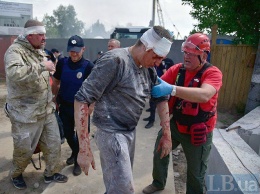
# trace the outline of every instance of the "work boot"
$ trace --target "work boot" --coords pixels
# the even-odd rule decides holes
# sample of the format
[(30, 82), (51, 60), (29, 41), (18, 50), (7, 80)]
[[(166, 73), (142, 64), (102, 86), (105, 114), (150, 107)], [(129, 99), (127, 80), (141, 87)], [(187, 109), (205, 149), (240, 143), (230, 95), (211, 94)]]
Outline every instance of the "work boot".
[(147, 125), (144, 127), (148, 129), (149, 128), (153, 127), (154, 123), (153, 121), (149, 121)]
[(12, 184), (13, 182), (14, 187), (20, 190), (23, 190), (27, 188), (27, 186), (23, 178), (23, 177), (22, 173), (21, 175), (17, 176), (19, 177), (11, 178)]
[(77, 164), (79, 163), (75, 163), (74, 166), (73, 171), (73, 175), (76, 176), (80, 175), (82, 172), (81, 167)]
[(66, 160), (66, 164), (69, 165), (75, 164), (74, 163), (74, 155), (72, 153), (71, 156)]
[(143, 193), (147, 194), (151, 194), (157, 191), (163, 190), (165, 189), (161, 189), (156, 187), (151, 184), (149, 185), (143, 189)]

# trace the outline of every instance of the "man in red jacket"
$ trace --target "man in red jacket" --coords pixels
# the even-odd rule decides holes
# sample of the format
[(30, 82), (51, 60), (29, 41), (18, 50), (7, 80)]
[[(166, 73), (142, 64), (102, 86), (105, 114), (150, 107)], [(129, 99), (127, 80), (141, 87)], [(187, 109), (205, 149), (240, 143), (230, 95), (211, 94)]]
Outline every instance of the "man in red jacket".
[[(182, 50), (184, 53), (184, 62), (173, 66), (158, 80), (160, 84), (152, 88), (152, 96), (157, 97), (166, 95), (170, 95), (169, 106), (170, 113), (172, 116), (170, 124), (172, 143), (172, 150), (181, 144), (187, 160), (187, 194), (203, 194), (203, 184), (212, 142), (212, 132), (215, 126), (217, 118), (216, 106), (217, 106), (218, 93), (222, 84), (222, 73), (217, 67), (213, 66), (206, 61), (208, 55), (210, 51), (210, 41), (207, 36), (201, 33), (195, 33), (187, 38), (182, 45)], [(147, 194), (164, 189), (166, 183), (169, 160), (169, 156), (160, 159), (160, 153), (154, 151), (154, 155), (153, 180), (152, 184), (144, 188), (143, 192)], [(155, 148), (158, 144), (158, 141), (162, 135), (160, 130), (157, 138)]]

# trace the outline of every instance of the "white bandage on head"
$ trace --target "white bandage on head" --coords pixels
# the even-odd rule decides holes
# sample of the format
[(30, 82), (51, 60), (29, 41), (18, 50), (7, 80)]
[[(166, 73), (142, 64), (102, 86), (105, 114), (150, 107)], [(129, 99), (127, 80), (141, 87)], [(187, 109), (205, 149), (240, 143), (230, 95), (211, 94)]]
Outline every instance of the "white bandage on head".
[(166, 57), (170, 50), (172, 42), (165, 38), (166, 37), (161, 38), (153, 29), (154, 28), (152, 28), (148, 30), (141, 36), (140, 40), (145, 46), (147, 51), (148, 50), (153, 49), (153, 50), (158, 56), (162, 57)]
[(46, 34), (46, 31), (44, 26), (33, 26), (25, 28), (24, 29), (24, 35), (26, 36), (30, 34)]

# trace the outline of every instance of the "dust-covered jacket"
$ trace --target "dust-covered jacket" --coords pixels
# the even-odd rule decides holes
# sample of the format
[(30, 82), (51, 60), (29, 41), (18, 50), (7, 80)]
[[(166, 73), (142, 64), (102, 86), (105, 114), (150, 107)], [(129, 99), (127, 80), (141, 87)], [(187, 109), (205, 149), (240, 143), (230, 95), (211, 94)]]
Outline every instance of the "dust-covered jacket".
[(45, 68), (43, 62), (45, 55), (42, 49), (34, 49), (33, 47), (23, 35), (20, 35), (8, 49), (5, 54), (4, 58), (5, 66), (6, 78), (7, 92), (8, 90), (7, 99), (7, 109), (10, 119), (16, 121), (24, 123), (33, 123), (49, 114), (55, 111), (55, 105), (52, 101), (52, 95), (50, 83), (49, 78), (49, 72)]
[[(135, 63), (130, 53), (128, 48), (118, 48), (107, 52), (98, 60), (87, 79), (83, 83), (81, 87), (75, 96), (76, 100), (83, 103), (91, 104), (95, 102), (95, 106), (92, 120), (94, 125), (95, 125), (100, 129), (111, 132), (120, 131), (134, 131), (142, 113), (142, 111), (145, 106), (146, 99), (149, 98), (152, 86), (156, 84), (157, 77), (155, 68), (150, 68), (138, 67)], [(157, 103), (167, 100), (169, 98), (164, 96), (156, 99)]]

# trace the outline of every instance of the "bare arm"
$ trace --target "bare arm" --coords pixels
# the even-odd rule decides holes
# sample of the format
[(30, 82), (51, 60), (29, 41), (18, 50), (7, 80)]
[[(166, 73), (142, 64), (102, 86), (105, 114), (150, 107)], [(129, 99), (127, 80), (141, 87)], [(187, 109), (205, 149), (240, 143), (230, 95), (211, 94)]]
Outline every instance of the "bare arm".
[[(215, 88), (214, 86), (210, 84), (204, 83), (198, 88), (199, 87), (187, 87), (172, 85), (166, 82), (159, 78), (158, 79), (158, 80), (160, 84), (157, 85), (152, 88), (152, 96), (156, 98), (163, 96), (170, 95), (172, 95), (183, 99), (192, 102), (201, 103), (205, 103), (209, 101), (217, 92), (219, 88)], [(214, 78), (216, 84), (219, 80), (220, 86), (221, 84), (221, 78), (215, 77), (217, 78)], [(215, 84), (216, 87), (220, 87), (219, 86)]]
[(91, 165), (93, 169), (96, 169), (95, 164), (94, 158), (91, 150), (88, 129), (88, 119), (89, 109), (87, 104), (75, 100), (74, 103), (74, 110), (75, 126), (78, 137), (79, 143), (79, 151), (77, 161), (82, 170), (85, 174), (86, 175), (88, 175), (88, 173), (90, 166)]
[(189, 101), (191, 102), (204, 103), (209, 101), (216, 93), (217, 92), (215, 88), (212, 86), (208, 84), (202, 84), (200, 88), (185, 87), (177, 86), (176, 87), (176, 92), (175, 96)]
[(162, 128), (162, 136), (159, 143), (157, 150), (158, 152), (161, 148), (161, 154), (160, 158), (162, 158), (166, 156), (171, 152), (172, 148), (171, 134), (170, 127), (170, 122), (169, 113), (168, 102), (166, 101), (164, 101), (157, 104), (158, 113), (161, 121), (160, 124)]
[(54, 96), (53, 100), (56, 104), (56, 99), (60, 86), (60, 80), (57, 79), (53, 77), (52, 92)]

